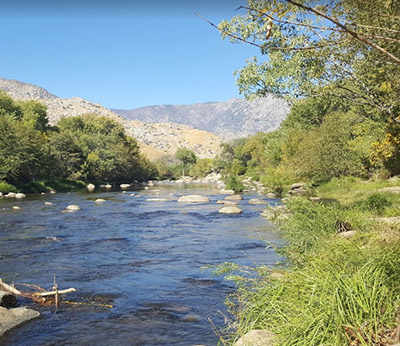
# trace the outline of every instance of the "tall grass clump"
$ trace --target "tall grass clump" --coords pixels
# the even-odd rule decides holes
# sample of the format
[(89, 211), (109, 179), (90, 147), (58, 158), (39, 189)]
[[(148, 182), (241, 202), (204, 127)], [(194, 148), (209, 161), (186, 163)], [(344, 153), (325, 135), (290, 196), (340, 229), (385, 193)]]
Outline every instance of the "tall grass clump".
[[(370, 213), (362, 208), (356, 207), (344, 207), (337, 203), (328, 204), (312, 202), (303, 198), (294, 198), (289, 201), (287, 206), (292, 215), (280, 224), (283, 238), (287, 240), (287, 245), (282, 249), (288, 261), (280, 267), (270, 269), (263, 267), (254, 268), (256, 275), (252, 277), (239, 273), (231, 277), (235, 279), (238, 288), (236, 292), (228, 298), (227, 304), (235, 318), (231, 326), (235, 331), (230, 341), (234, 342), (251, 329), (266, 329), (277, 334), (276, 344), (280, 346), (300, 346), (387, 345), (398, 340), (393, 339), (393, 333), (399, 325), (400, 299), (400, 241), (384, 242), (379, 233), (373, 230), (368, 217)], [(352, 238), (343, 237), (339, 233), (352, 230), (357, 232)], [(369, 199), (369, 205), (375, 205), (376, 197)], [(238, 267), (231, 267), (237, 271)]]

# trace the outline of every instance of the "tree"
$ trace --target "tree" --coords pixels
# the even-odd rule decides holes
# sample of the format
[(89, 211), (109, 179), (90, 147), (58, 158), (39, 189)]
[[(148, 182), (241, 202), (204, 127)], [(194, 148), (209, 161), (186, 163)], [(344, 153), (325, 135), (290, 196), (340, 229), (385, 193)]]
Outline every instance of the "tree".
[(260, 48), (261, 58), (252, 58), (248, 60), (247, 66), (237, 71), (239, 91), (249, 97), (271, 93), (282, 95), (290, 95), (295, 98), (322, 95), (341, 100), (347, 99), (352, 104), (358, 104), (378, 110), (387, 118), (400, 121), (400, 102), (397, 96), (400, 92), (400, 2), (388, 0), (365, 1), (359, 0), (339, 0), (320, 3), (310, 0), (297, 1), (291, 0), (248, 0), (247, 6), (238, 7), (247, 14), (236, 16), (229, 21), (223, 21), (217, 26), (224, 38), (229, 38), (234, 42), (243, 42)]
[(181, 161), (183, 165), (182, 170), (182, 174), (184, 177), (185, 173), (185, 169), (189, 168), (192, 164), (196, 163), (197, 159), (195, 153), (191, 150), (185, 147), (181, 147), (183, 148), (178, 148), (176, 154), (176, 158)]

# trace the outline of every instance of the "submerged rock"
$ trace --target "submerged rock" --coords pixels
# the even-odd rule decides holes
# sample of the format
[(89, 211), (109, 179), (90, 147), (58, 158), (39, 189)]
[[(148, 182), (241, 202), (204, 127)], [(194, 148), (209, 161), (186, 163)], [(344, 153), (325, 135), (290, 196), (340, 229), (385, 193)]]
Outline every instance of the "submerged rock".
[(180, 197), (178, 200), (178, 202), (198, 203), (202, 203), (209, 202), (210, 200), (208, 197), (200, 195), (187, 195)]
[(99, 204), (106, 202), (106, 200), (104, 199), (99, 198), (101, 199), (96, 199), (94, 202), (94, 203)]
[(23, 308), (8, 309), (0, 306), (0, 336), (1, 336), (10, 329), (14, 328), (23, 323), (38, 317), (40, 316), (40, 313), (34, 310)]
[(262, 199), (258, 198), (253, 198), (255, 199), (250, 199), (248, 202), (248, 204), (253, 205), (264, 205), (268, 204), (268, 202)]

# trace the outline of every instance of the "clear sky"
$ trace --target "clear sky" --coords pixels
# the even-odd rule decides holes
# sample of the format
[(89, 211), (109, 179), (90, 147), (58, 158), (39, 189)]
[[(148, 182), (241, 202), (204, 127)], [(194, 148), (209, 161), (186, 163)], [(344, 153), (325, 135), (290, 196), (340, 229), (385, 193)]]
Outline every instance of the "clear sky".
[(80, 0), (1, 0), (0, 23), (1, 40), (0, 57), (0, 77), (36, 84), (61, 97), (78, 96), (93, 102), (98, 102), (109, 108), (121, 108), (126, 109), (158, 104), (189, 104), (198, 102), (223, 101), (239, 96), (233, 71), (243, 66), (247, 58), (259, 54), (256, 47), (231, 43), (227, 40), (222, 40), (217, 30), (194, 15), (194, 11), (216, 23), (223, 19), (228, 19), (236, 14), (235, 9), (244, 4), (242, 0), (163, 0), (94, 0), (90, 1)]

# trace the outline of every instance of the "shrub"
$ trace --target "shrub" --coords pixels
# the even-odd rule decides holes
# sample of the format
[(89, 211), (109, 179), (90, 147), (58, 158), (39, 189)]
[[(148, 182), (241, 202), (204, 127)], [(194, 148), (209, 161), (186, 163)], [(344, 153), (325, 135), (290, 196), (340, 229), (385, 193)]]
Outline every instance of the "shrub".
[(17, 188), (14, 186), (5, 182), (1, 181), (0, 182), (0, 192), (6, 194), (10, 192), (17, 192)]
[(240, 192), (244, 191), (244, 185), (240, 182), (239, 178), (235, 175), (229, 175), (226, 179), (225, 184), (226, 182), (226, 188), (234, 190), (236, 192)]
[(392, 204), (391, 200), (385, 195), (380, 193), (375, 193), (368, 196), (365, 200), (358, 202), (354, 204), (359, 207), (363, 210), (370, 211), (374, 212), (380, 215), (382, 214), (386, 207), (390, 207)]

